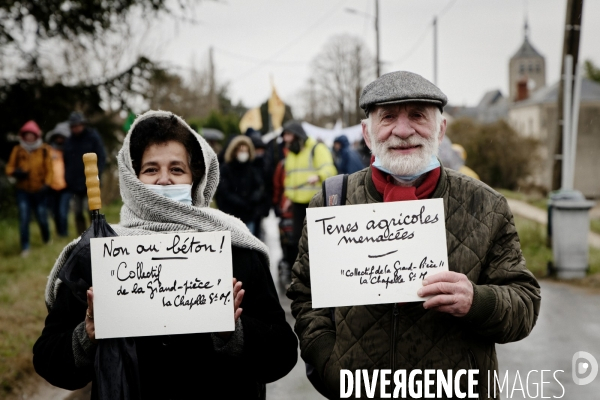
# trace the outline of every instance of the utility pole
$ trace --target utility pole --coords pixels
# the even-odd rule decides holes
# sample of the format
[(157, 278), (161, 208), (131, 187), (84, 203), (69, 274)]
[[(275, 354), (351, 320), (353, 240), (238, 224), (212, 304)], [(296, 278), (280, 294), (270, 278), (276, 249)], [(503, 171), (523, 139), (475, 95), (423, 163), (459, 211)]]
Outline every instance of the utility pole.
[(379, 24), (379, 0), (375, 0), (375, 17), (374, 19), (375, 23), (376, 45), (376, 73), (378, 78), (381, 75), (380, 70), (381, 65), (380, 56), (380, 47)]
[(375, 63), (375, 70), (378, 78), (381, 74), (380, 46), (379, 23), (379, 0), (375, 0), (375, 14), (373, 15), (359, 11), (355, 9), (346, 7), (345, 10), (346, 12), (359, 15), (373, 19), (375, 31), (376, 50)]
[(433, 74), (433, 82), (437, 87), (437, 15), (433, 20)]
[(209, 49), (209, 106), (210, 110), (218, 108), (218, 102), (216, 96), (215, 72), (213, 56), (213, 48), (212, 45)]
[[(571, 55), (573, 60), (573, 65), (578, 65), (578, 58), (582, 16), (583, 0), (567, 0), (566, 20), (564, 30), (563, 52), (561, 58), (561, 79), (559, 84), (557, 113), (558, 117), (558, 128), (555, 143), (555, 147), (553, 165), (552, 190), (557, 190), (561, 188), (563, 183), (561, 180), (562, 174), (562, 164), (563, 154), (565, 147), (563, 141), (564, 117), (563, 106), (565, 98), (565, 55)], [(572, 81), (568, 86), (573, 88)], [(570, 103), (568, 107), (573, 107)]]

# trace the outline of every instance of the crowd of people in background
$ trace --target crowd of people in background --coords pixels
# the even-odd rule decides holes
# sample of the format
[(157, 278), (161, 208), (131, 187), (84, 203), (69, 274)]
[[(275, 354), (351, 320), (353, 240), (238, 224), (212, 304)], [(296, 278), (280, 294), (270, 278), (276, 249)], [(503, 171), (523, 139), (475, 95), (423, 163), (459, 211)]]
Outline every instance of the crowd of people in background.
[(221, 210), (242, 220), (253, 234), (260, 239), (264, 239), (264, 234), (261, 228), (262, 219), (273, 209), (279, 220), (280, 242), (283, 256), (279, 263), (279, 281), (286, 286), (291, 280), (291, 268), (298, 253), (297, 244), (302, 232), (302, 225), (310, 199), (319, 191), (324, 180), (339, 173), (350, 174), (366, 167), (370, 161), (370, 155), (363, 158), (343, 134), (335, 139), (333, 148), (328, 148), (324, 143), (308, 136), (302, 126), (302, 122), (291, 120), (283, 126), (281, 134), (267, 143), (263, 139), (261, 133), (250, 127), (244, 134), (231, 137), (229, 141), (221, 151), (220, 158), (220, 181), (216, 196), (216, 206)]
[[(257, 238), (264, 240), (262, 221), (273, 210), (279, 221), (280, 242), (283, 256), (279, 263), (279, 279), (285, 285), (291, 281), (291, 269), (298, 252), (297, 244), (302, 232), (302, 225), (309, 201), (319, 191), (324, 180), (336, 174), (352, 174), (370, 165), (372, 155), (364, 142), (351, 143), (345, 135), (336, 136), (331, 149), (321, 141), (308, 136), (299, 120), (286, 123), (277, 137), (265, 143), (262, 133), (251, 128), (242, 134), (230, 136), (227, 143), (223, 143), (224, 135), (213, 129), (200, 130), (209, 144), (218, 155), (220, 170), (220, 181), (213, 206), (240, 219)], [(29, 226), (32, 212), (39, 225), (43, 243), (50, 242), (49, 213), (52, 217), (58, 237), (68, 237), (68, 212), (73, 212), (77, 235), (86, 230), (87, 198), (82, 157), (85, 153), (92, 152), (98, 155), (98, 168), (101, 175), (106, 163), (106, 152), (100, 135), (79, 112), (72, 112), (67, 120), (58, 124), (46, 134), (44, 143), (41, 130), (35, 121), (27, 121), (19, 131), (19, 144), (13, 150), (6, 168), (6, 174), (16, 179), (16, 188), (22, 257), (28, 256), (30, 247)], [(477, 178), (477, 174), (465, 165), (466, 153), (460, 145), (452, 144), (446, 136), (440, 148), (439, 157), (447, 167)]]
[[(399, 71), (381, 76), (365, 87), (358, 102), (367, 117), (361, 124), (363, 142), (352, 145), (346, 136), (337, 136), (331, 147), (307, 134), (302, 122), (289, 119), (271, 141), (253, 129), (227, 139), (207, 130), (208, 139), (180, 117), (166, 111), (149, 111), (132, 121), (117, 157), (122, 205), (119, 224), (106, 231), (119, 237), (185, 232), (231, 232), (232, 285), (224, 300), (233, 302), (232, 326), (228, 331), (201, 332), (177, 331), (177, 335), (160, 335), (161, 329), (132, 337), (107, 339), (96, 332), (89, 237), (94, 230), (65, 246), (49, 275), (45, 298), (48, 314), (43, 331), (33, 347), (33, 364), (37, 373), (53, 385), (75, 390), (92, 382), (92, 398), (190, 398), (198, 395), (198, 386), (210, 397), (266, 399), (266, 385), (287, 375), (297, 362), (297, 347), (306, 364), (307, 379), (326, 398), (338, 398), (341, 371), (376, 371), (387, 368), (390, 353), (394, 370), (407, 371), (420, 364), (456, 375), (475, 365), (486, 374), (499, 370), (494, 345), (524, 339), (536, 323), (540, 305), (540, 286), (525, 266), (512, 214), (504, 197), (472, 177), (477, 174), (465, 168), (466, 152), (446, 138), (446, 120), (441, 116), (448, 97), (432, 83), (414, 73)], [(405, 303), (353, 302), (342, 307), (313, 308), (308, 230), (304, 228), (307, 208), (348, 204), (370, 205), (437, 198), (443, 204), (449, 268), (423, 278), (416, 295)], [(85, 230), (87, 191), (82, 155), (96, 152), (100, 177), (107, 161), (102, 139), (81, 113), (74, 112), (46, 135), (46, 144), (37, 122), (28, 120), (19, 131), (19, 144), (13, 150), (5, 173), (15, 179), (23, 257), (29, 253), (29, 226), (32, 209), (46, 244), (50, 241), (47, 208), (51, 208), (58, 235), (68, 235), (67, 213), (71, 202), (78, 235)], [(295, 336), (287, 320), (270, 272), (270, 250), (263, 241), (262, 221), (273, 209), (278, 217), (283, 258), (279, 263), (279, 284), (285, 287), (295, 321)], [(161, 292), (174, 291), (178, 284), (161, 286), (159, 269), (144, 274), (138, 261), (138, 273), (156, 280)], [(205, 294), (194, 300), (175, 300), (175, 307), (206, 304)], [(197, 279), (191, 290), (214, 287)], [(475, 383), (475, 391), (482, 398), (488, 388)], [(331, 191), (331, 183), (344, 182), (339, 192)], [(352, 174), (350, 178), (328, 180), (339, 174)], [(434, 351), (442, 341), (447, 355)], [(211, 262), (201, 266), (214, 269), (223, 267)], [(401, 275), (396, 277), (387, 284), (404, 282)], [(180, 259), (185, 257), (157, 257), (152, 260)], [(431, 332), (439, 333), (440, 340), (430, 340)], [(396, 336), (396, 330), (415, 334)], [(96, 284), (98, 305), (102, 292)], [(459, 206), (448, 208), (449, 200)]]
[(32, 211), (40, 228), (43, 243), (50, 243), (51, 237), (48, 216), (48, 210), (52, 214), (57, 236), (68, 237), (68, 216), (71, 202), (73, 204), (77, 233), (81, 235), (87, 227), (85, 219), (87, 199), (82, 157), (84, 153), (93, 152), (98, 155), (99, 174), (105, 167), (106, 155), (102, 139), (96, 130), (87, 125), (87, 121), (81, 112), (72, 112), (66, 121), (58, 124), (46, 134), (46, 144), (43, 140), (42, 131), (36, 122), (32, 120), (25, 123), (18, 132), (19, 142), (13, 149), (6, 167), (6, 175), (16, 180), (16, 198), (18, 210), (21, 252), (21, 257), (28, 257), (30, 250), (30, 236), (29, 227)]

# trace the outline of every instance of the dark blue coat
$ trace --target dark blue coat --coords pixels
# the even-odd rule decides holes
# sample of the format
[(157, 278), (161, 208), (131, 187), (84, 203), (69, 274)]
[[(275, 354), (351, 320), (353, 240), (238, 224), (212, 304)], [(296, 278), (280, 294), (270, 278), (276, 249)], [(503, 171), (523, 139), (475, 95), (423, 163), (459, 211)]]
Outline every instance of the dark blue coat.
[(359, 155), (350, 145), (349, 141), (345, 135), (342, 135), (335, 138), (334, 142), (340, 143), (341, 147), (339, 151), (334, 151), (334, 161), (339, 174), (351, 174), (364, 168), (363, 164)]
[(65, 141), (64, 150), (65, 178), (67, 185), (67, 190), (74, 192), (82, 192), (86, 191), (84, 168), (82, 157), (85, 153), (97, 153), (99, 177), (101, 175), (106, 163), (106, 153), (100, 136), (96, 130), (86, 126), (83, 131), (78, 135), (73, 134)]

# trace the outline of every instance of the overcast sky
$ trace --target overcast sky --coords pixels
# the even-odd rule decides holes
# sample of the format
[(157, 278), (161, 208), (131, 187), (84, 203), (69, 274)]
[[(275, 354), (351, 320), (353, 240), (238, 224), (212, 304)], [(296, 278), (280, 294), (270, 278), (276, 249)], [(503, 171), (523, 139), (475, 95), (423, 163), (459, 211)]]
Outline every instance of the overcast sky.
[[(225, 0), (218, 2), (204, 1), (186, 16), (198, 23), (165, 21), (159, 24), (147, 38), (145, 46), (153, 56), (170, 65), (186, 69), (194, 62), (198, 65), (206, 62), (209, 47), (213, 47), (218, 81), (229, 83), (229, 94), (236, 101), (241, 99), (247, 107), (256, 107), (269, 96), (271, 74), (282, 99), (293, 107), (299, 107), (298, 94), (310, 75), (310, 63), (331, 36), (345, 33), (361, 36), (371, 51), (375, 55), (375, 37), (372, 18), (347, 12), (345, 8), (352, 8), (366, 14), (374, 15), (374, 0)], [(447, 95), (452, 105), (476, 105), (486, 91), (498, 88), (506, 95), (508, 90), (508, 60), (522, 44), (524, 17), (528, 16), (530, 42), (546, 59), (548, 85), (556, 82), (559, 77), (566, 7), (566, 0), (379, 0), (382, 71), (408, 70), (433, 80), (433, 17), (438, 15), (438, 85)], [(600, 65), (600, 0), (586, 0), (584, 4), (580, 56), (580, 60), (590, 59)]]

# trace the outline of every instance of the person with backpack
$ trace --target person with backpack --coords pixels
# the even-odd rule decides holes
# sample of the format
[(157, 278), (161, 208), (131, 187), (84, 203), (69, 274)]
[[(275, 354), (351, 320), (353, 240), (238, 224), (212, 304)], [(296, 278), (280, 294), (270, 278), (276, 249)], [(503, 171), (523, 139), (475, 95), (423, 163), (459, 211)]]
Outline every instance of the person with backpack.
[[(337, 196), (325, 186), (326, 196), (319, 194), (313, 197), (310, 207), (336, 206), (334, 200), (343, 195), (343, 205), (394, 203), (401, 207), (403, 201), (434, 199), (443, 200), (448, 270), (428, 276), (415, 294), (424, 301), (350, 306), (330, 308), (313, 308), (310, 255), (308, 230), (304, 229), (299, 245), (299, 253), (292, 271), (292, 283), (286, 294), (292, 301), (292, 314), (296, 319), (295, 330), (299, 339), (302, 357), (309, 366), (306, 373), (313, 384), (330, 398), (341, 397), (341, 371), (361, 371), (373, 373), (374, 394), (384, 393), (386, 386), (383, 375), (398, 377), (398, 373), (418, 377), (410, 382), (411, 389), (429, 384), (418, 375), (423, 371), (443, 371), (455, 377), (456, 388), (474, 387), (477, 398), (485, 398), (500, 383), (484, 379), (499, 370), (495, 344), (521, 340), (530, 334), (539, 314), (541, 300), (540, 287), (534, 276), (526, 267), (512, 213), (505, 198), (485, 184), (445, 167), (436, 156), (446, 130), (446, 121), (441, 114), (448, 98), (439, 88), (419, 75), (403, 70), (383, 75), (364, 88), (359, 103), (367, 117), (362, 123), (362, 134), (373, 155), (370, 167), (350, 175)], [(439, 394), (443, 384), (433, 379), (429, 392)], [(479, 381), (465, 377), (466, 370), (478, 372)], [(355, 268), (355, 265), (340, 265), (339, 268)], [(376, 378), (376, 372), (381, 372), (381, 381)], [(393, 386), (399, 387), (394, 377)]]
[(19, 140), (20, 144), (14, 147), (6, 167), (6, 175), (16, 178), (16, 196), (19, 213), (19, 223), (21, 250), (21, 257), (28, 257), (30, 245), (29, 236), (29, 224), (32, 209), (40, 228), (43, 242), (48, 243), (50, 239), (50, 235), (47, 212), (47, 201), (48, 189), (52, 181), (53, 172), (49, 145), (43, 143), (41, 136), (42, 132), (35, 121), (31, 120), (22, 126), (19, 132)]
[[(300, 122), (291, 120), (283, 126), (283, 140), (289, 151), (284, 164), (285, 172), (284, 193), (291, 204), (293, 216), (293, 243), (298, 243), (302, 234), (302, 229), (308, 205), (313, 196), (318, 192), (324, 180), (337, 174), (331, 153), (327, 146), (318, 142), (313, 138), (308, 137)], [(295, 259), (297, 252), (297, 246), (294, 246), (294, 253), (290, 258)]]

